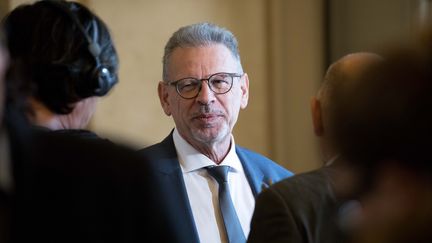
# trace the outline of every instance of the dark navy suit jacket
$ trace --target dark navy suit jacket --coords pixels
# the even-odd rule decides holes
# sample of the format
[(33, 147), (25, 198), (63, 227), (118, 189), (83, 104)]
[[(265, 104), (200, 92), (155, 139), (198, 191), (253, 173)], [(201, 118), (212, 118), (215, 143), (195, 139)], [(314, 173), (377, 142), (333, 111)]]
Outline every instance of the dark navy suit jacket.
[[(158, 215), (152, 220), (153, 234), (153, 239), (158, 239), (158, 242), (183, 242), (188, 243), (199, 242), (199, 240), (194, 221), (181, 169), (173, 140), (172, 134), (171, 134), (161, 142), (140, 151), (148, 160), (151, 165), (152, 171), (151, 179), (154, 189), (150, 198), (150, 204), (154, 206), (150, 210), (153, 215)], [(236, 152), (241, 162), (255, 198), (261, 192), (262, 188), (266, 188), (271, 184), (292, 175), (292, 173), (263, 156), (241, 147), (236, 146)]]
[[(141, 211), (146, 210), (147, 194), (152, 190), (146, 180), (147, 171), (145, 158), (136, 155), (135, 151), (120, 145), (116, 145), (89, 132), (81, 131), (68, 131), (58, 132), (35, 129), (28, 124), (24, 115), (8, 106), (5, 121), (10, 149), (14, 186), (12, 192), (0, 192), (0, 219), (8, 228), (1, 228), (0, 242), (17, 243), (25, 242), (100, 243), (114, 243), (157, 242), (159, 239), (152, 239), (151, 229), (142, 223)], [(151, 220), (150, 213), (146, 212), (146, 216)]]

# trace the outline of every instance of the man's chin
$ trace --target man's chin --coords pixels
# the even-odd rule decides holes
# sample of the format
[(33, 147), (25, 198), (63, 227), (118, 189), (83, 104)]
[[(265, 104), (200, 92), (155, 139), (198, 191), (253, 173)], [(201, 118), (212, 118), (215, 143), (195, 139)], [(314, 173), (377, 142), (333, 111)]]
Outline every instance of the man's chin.
[(210, 131), (207, 129), (204, 130), (196, 131), (193, 133), (194, 138), (198, 141), (203, 142), (201, 143), (211, 144), (216, 143), (221, 141), (227, 136), (226, 131), (222, 130)]

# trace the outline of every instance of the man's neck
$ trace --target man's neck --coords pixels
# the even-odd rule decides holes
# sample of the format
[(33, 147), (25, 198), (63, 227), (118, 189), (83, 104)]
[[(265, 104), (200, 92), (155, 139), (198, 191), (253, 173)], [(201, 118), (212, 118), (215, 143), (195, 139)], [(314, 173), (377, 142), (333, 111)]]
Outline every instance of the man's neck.
[(69, 115), (64, 115), (56, 114), (50, 110), (43, 104), (35, 99), (31, 98), (29, 100), (30, 106), (31, 104), (32, 113), (28, 115), (29, 119), (34, 125), (47, 128), (51, 130), (58, 130), (71, 129), (76, 128), (73, 126), (74, 122)]
[(229, 152), (231, 147), (231, 136), (229, 135), (222, 139), (223, 140), (208, 143), (204, 143), (196, 141), (186, 141), (193, 147), (198, 151), (206, 156), (217, 164), (219, 164), (222, 162)]
[(51, 130), (55, 130), (62, 129), (61, 123), (60, 123), (56, 117), (56, 115), (40, 102), (37, 100), (33, 98), (29, 98), (29, 103), (31, 107), (32, 111), (32, 112), (28, 114), (28, 117), (32, 124), (38, 126), (47, 128)]
[(51, 113), (44, 112), (40, 110), (35, 110), (33, 114), (29, 117), (31, 121), (34, 125), (47, 128), (51, 130), (57, 130), (66, 129), (66, 128), (62, 123), (58, 116)]
[(324, 165), (326, 165), (333, 164), (337, 159), (339, 156), (339, 150), (335, 149), (326, 139), (322, 139), (320, 140), (321, 154)]

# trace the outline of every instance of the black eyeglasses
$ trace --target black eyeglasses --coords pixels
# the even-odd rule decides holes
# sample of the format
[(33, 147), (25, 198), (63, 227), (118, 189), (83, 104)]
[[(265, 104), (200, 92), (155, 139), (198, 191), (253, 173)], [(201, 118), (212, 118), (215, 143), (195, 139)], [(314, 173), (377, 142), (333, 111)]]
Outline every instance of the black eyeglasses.
[(183, 98), (187, 99), (191, 99), (197, 97), (202, 87), (202, 82), (207, 81), (210, 90), (216, 94), (224, 94), (230, 91), (233, 85), (233, 77), (242, 77), (242, 74), (230, 73), (215, 73), (205, 79), (198, 79), (190, 77), (174, 81), (168, 82), (165, 84), (170, 85), (175, 85), (177, 93)]

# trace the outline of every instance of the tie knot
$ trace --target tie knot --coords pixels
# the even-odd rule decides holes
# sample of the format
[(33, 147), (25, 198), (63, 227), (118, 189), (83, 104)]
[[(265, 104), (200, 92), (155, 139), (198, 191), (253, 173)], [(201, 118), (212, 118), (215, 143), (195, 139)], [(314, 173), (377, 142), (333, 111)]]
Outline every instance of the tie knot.
[(206, 167), (206, 168), (211, 176), (220, 184), (226, 182), (227, 182), (227, 178), (228, 172), (230, 167), (225, 165), (221, 166), (212, 166)]

